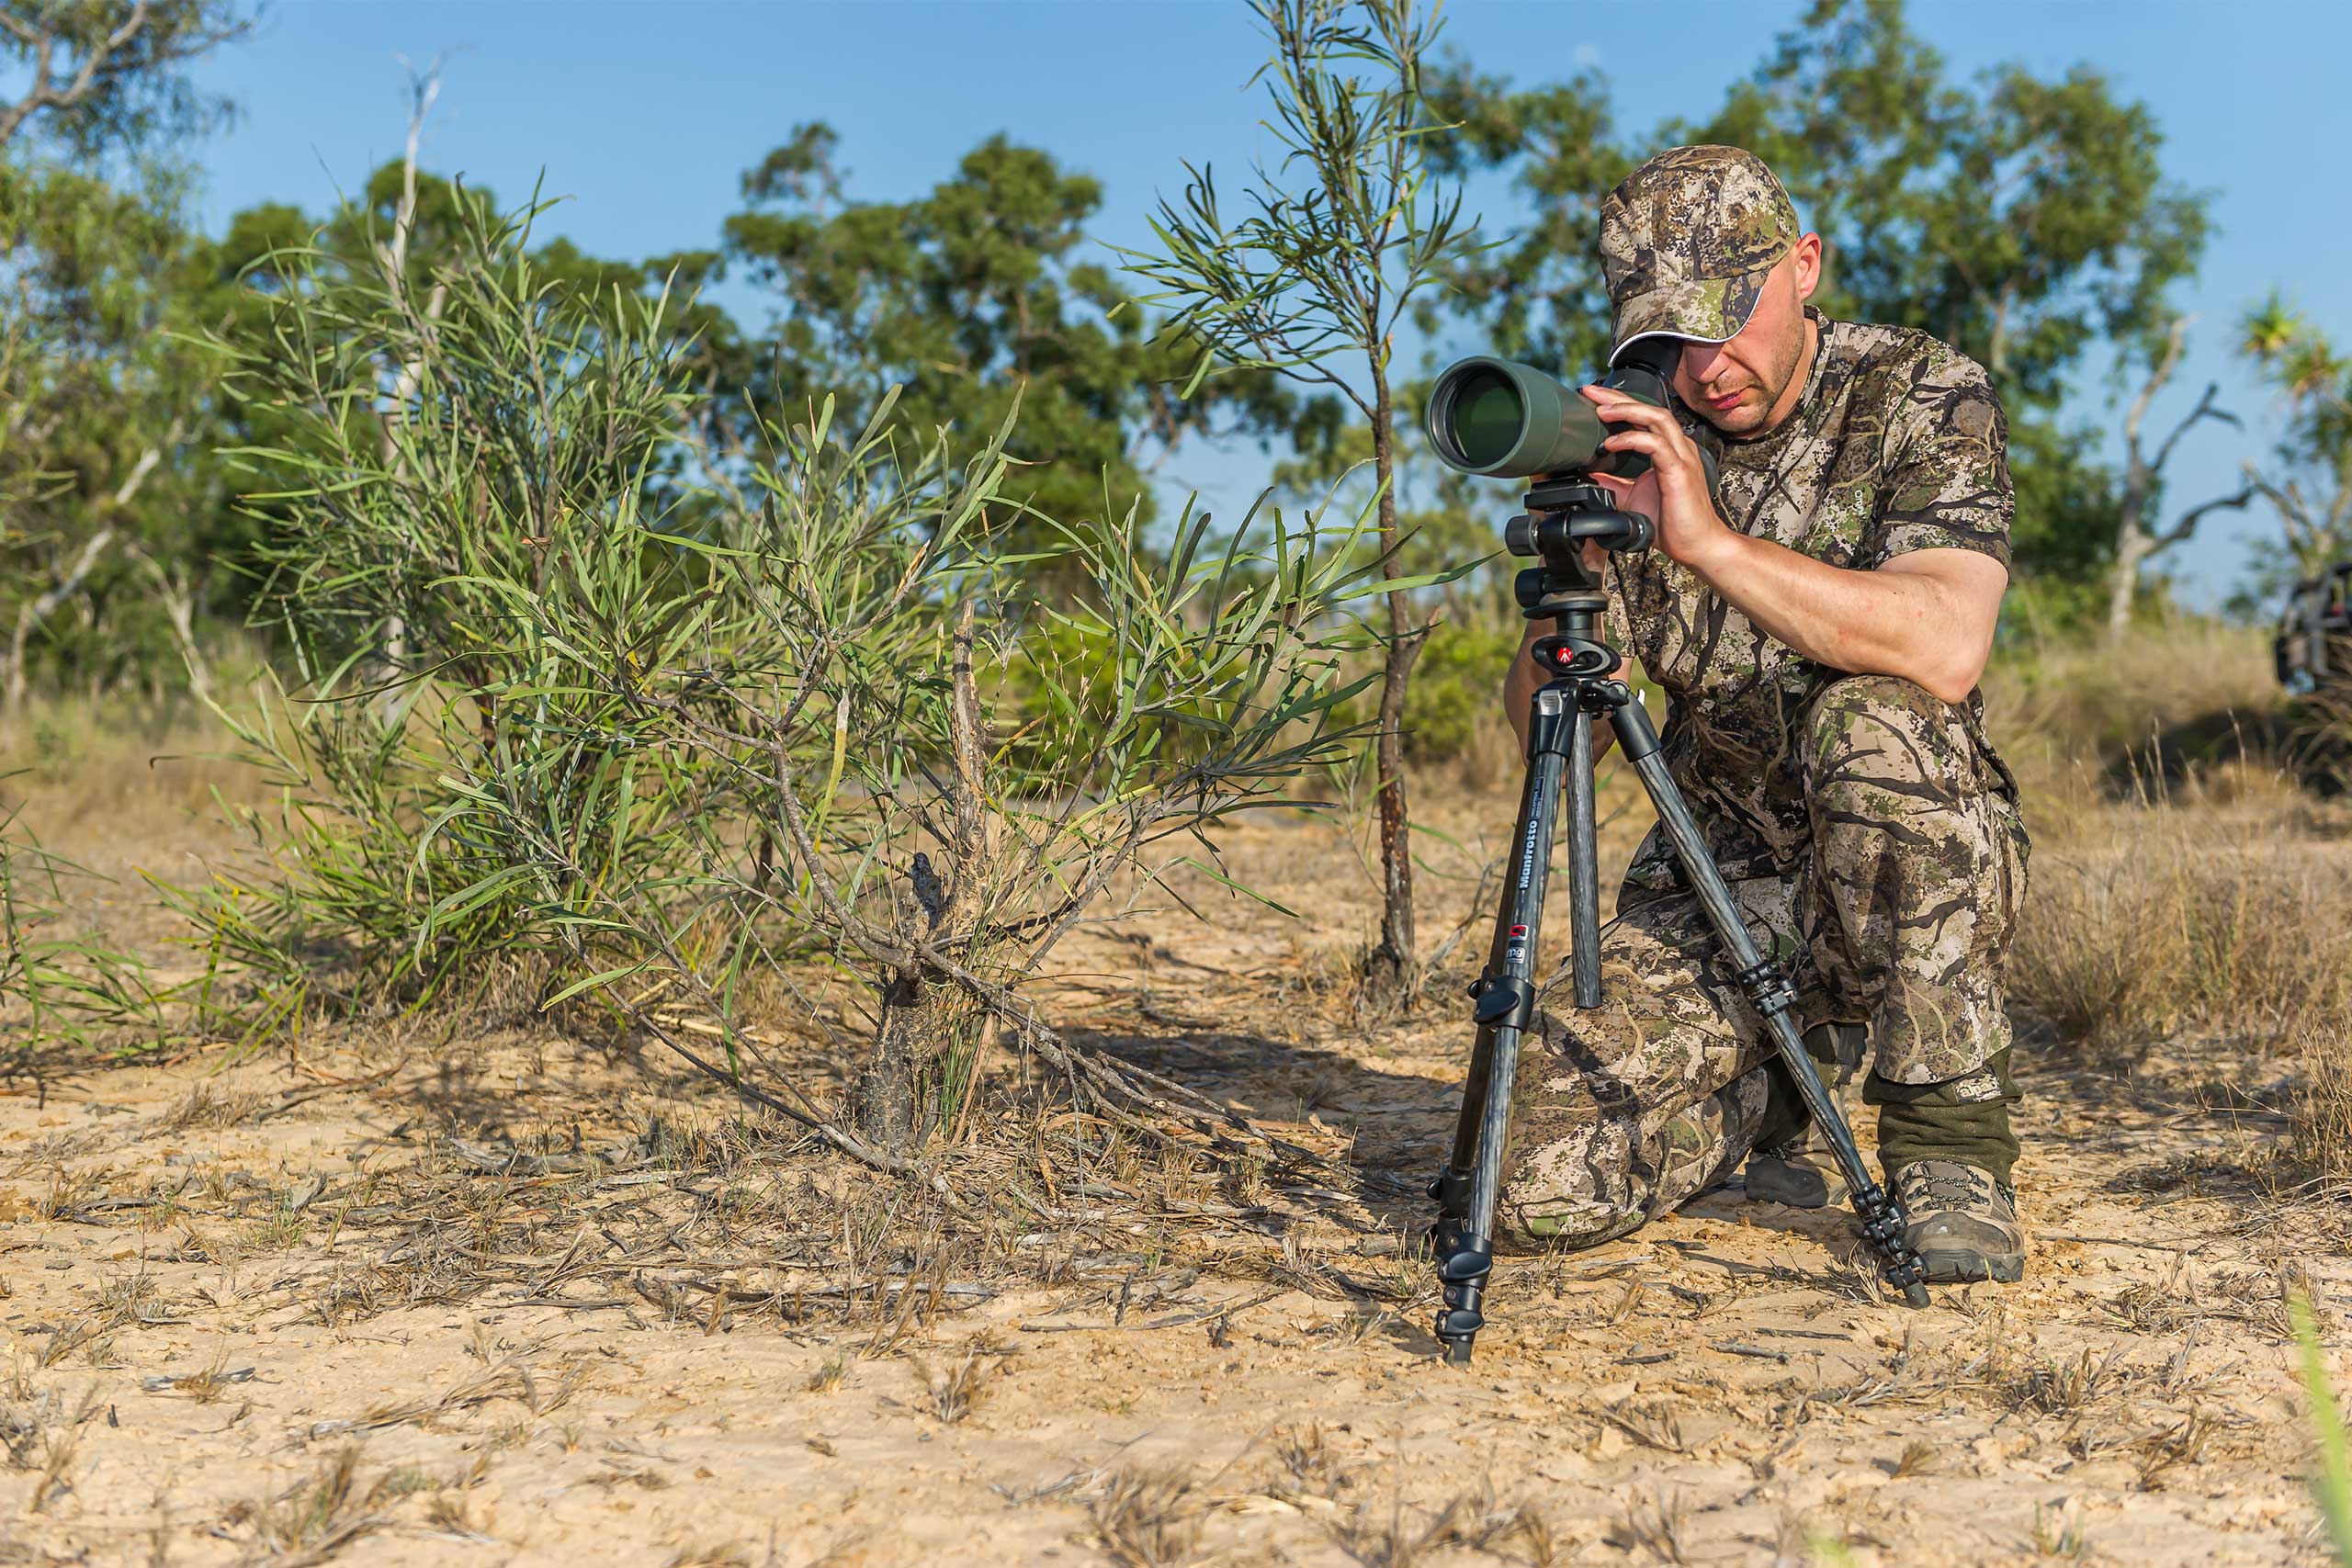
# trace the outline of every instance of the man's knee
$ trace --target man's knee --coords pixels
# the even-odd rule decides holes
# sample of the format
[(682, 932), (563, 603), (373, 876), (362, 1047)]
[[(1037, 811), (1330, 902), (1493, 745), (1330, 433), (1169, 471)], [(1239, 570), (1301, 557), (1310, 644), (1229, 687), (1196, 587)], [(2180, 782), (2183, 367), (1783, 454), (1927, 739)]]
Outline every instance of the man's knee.
[(1957, 807), (1982, 788), (1976, 755), (1962, 712), (1908, 680), (1888, 675), (1855, 675), (1832, 682), (1811, 701), (1804, 718), (1804, 762), (1815, 807), (1843, 816), (1916, 818), (1921, 813)]

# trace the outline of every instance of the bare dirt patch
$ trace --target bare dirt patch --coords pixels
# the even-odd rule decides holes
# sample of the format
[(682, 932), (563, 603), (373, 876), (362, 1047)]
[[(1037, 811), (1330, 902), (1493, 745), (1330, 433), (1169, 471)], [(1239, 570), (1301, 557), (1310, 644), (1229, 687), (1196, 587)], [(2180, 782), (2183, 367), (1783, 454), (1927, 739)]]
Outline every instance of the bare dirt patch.
[[(2095, 1073), (2048, 1054), (2027, 1064), (2025, 1205), (2037, 1247), (2025, 1285), (1943, 1291), (1919, 1314), (1878, 1300), (1842, 1220), (1710, 1195), (1614, 1247), (1503, 1264), (1474, 1366), (1453, 1372), (1432, 1360), (1429, 1271), (1408, 1256), (1468, 1032), (1448, 996), (1479, 956), (1476, 930), (1441, 970), (1430, 1007), (1402, 1024), (1351, 1021), (1338, 983), (1370, 918), (1369, 887), (1343, 841), (1319, 827), (1264, 825), (1233, 835), (1227, 852), (1303, 923), (1234, 899), (1072, 947), (1052, 1010), (1057, 1021), (1216, 1096), (1325, 1158), (1326, 1185), (1278, 1170), (1189, 1192), (1098, 1166), (1074, 1190), (1055, 1161), (1003, 1175), (1033, 1217), (966, 1229), (913, 1194), (745, 1129), (722, 1094), (650, 1056), (520, 1029), (446, 1038), (426, 1021), (350, 1032), (253, 1060), (215, 1053), (118, 1067), (39, 1061), (0, 1084), (0, 1562), (1196, 1562), (2315, 1561), (2303, 1420), (2282, 1294), (2310, 1291), (2333, 1340), (2352, 1278), (2337, 1207), (2290, 1201), (2284, 1123), (2236, 1058), (2182, 1046)], [(1438, 937), (1476, 906), (1476, 803), (1425, 886)], [(1072, 1118), (1040, 1137), (1112, 1137)]]

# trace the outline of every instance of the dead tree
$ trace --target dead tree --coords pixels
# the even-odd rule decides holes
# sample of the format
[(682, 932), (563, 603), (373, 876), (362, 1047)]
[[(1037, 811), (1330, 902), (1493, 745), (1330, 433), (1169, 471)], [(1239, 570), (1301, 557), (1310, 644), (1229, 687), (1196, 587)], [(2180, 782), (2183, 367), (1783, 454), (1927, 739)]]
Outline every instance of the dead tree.
[[(95, 509), (99, 526), (83, 544), (71, 564), (46, 591), (20, 604), (7, 649), (5, 681), (0, 682), (0, 715), (11, 718), (20, 710), (28, 689), (27, 660), (30, 637), (60, 608), (80, 592), (92, 572), (119, 536), (111, 518), (130, 503), (162, 457), (163, 446), (147, 447), (119, 486)], [(182, 432), (175, 423), (164, 445), (176, 445)]]
[(2165, 347), (2133, 401), (2125, 418), (2126, 469), (2111, 574), (2107, 631), (2109, 641), (2120, 639), (2127, 630), (2143, 569), (2153, 558), (2188, 539), (2204, 518), (2214, 511), (2244, 508), (2257, 491), (2252, 481), (2232, 493), (2211, 498), (2180, 512), (2168, 525), (2152, 527), (2151, 519), (2165, 469), (2183, 434), (2207, 418), (2238, 427), (2238, 416), (2215, 405), (2219, 383), (2209, 384), (2197, 403), (2149, 456), (2143, 443), (2143, 429), (2150, 406), (2176, 372), (2194, 315), (2177, 317), (2168, 329)]

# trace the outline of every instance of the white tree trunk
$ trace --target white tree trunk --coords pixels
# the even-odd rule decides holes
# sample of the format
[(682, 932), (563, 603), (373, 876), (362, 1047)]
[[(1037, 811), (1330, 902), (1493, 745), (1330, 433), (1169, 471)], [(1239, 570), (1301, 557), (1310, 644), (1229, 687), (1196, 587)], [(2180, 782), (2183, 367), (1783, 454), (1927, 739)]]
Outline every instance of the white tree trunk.
[(2110, 642), (2120, 640), (2128, 631), (2143, 565), (2154, 549), (2154, 539), (2133, 522), (2127, 521), (2120, 531), (2110, 581), (2110, 590), (2107, 623), (2107, 636)]

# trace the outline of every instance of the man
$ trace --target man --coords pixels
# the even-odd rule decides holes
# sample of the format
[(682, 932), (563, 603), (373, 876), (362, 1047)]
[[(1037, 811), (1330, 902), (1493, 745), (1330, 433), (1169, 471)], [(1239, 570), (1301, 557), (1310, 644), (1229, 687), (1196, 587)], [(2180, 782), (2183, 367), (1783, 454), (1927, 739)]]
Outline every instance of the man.
[[(1668, 700), (1664, 752), (1760, 946), (1791, 968), (1807, 1047), (1837, 1085), (1875, 1047), (1862, 1100), (1878, 1108), (1881, 1160), (1932, 1280), (2019, 1279), (2025, 1250), (2010, 1183), (2017, 1150), (2002, 971), (2028, 855), (2013, 778), (1985, 738), (1978, 686), (2006, 585), (2013, 502), (2001, 406), (1979, 366), (1922, 333), (1830, 321), (1806, 303), (1821, 280), (1821, 238), (1800, 230), (1786, 192), (1759, 159), (1736, 148), (1684, 146), (1644, 164), (1603, 202), (1599, 248), (1614, 311), (1611, 355), (1639, 336), (1682, 340), (1674, 389), (1720, 457), (1712, 493), (1693, 439), (1670, 412), (1588, 387), (1615, 450), (1645, 453), (1655, 468), (1637, 482), (1602, 481), (1658, 525), (1655, 549), (1612, 558), (1611, 622)], [(1844, 1201), (1846, 1190), (1659, 833), (1636, 852), (1601, 942), (1606, 1005), (1587, 1013), (1548, 1000), (1518, 1075), (1501, 1229), (1577, 1247), (1620, 1235), (1729, 1175), (1746, 1157), (1748, 1197), (1813, 1207)], [(1506, 685), (1507, 710), (1521, 731), (1540, 672), (1523, 648)]]

